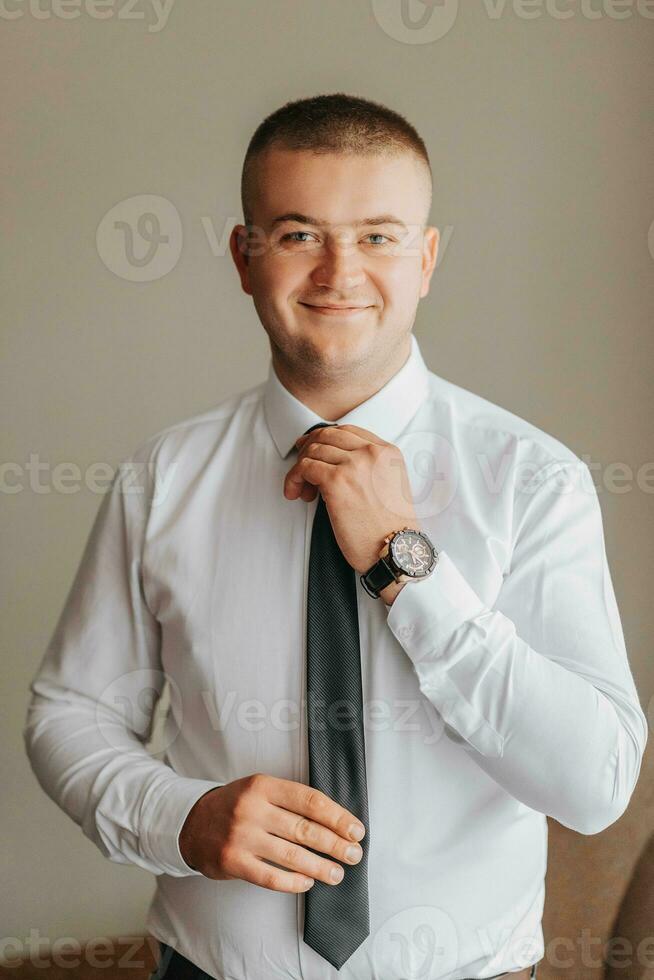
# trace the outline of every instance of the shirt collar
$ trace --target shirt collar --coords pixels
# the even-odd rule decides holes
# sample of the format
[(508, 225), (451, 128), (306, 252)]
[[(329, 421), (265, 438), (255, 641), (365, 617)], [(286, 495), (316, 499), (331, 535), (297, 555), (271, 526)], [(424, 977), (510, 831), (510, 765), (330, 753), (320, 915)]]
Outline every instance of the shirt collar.
[(404, 365), (375, 394), (335, 421), (323, 419), (286, 389), (277, 376), (271, 357), (263, 397), (264, 414), (270, 433), (281, 457), (285, 458), (295, 447), (295, 441), (304, 431), (317, 422), (335, 422), (355, 425), (369, 430), (388, 442), (394, 442), (412, 418), (427, 396), (429, 388), (429, 373), (416, 338), (412, 332), (411, 337), (411, 351)]

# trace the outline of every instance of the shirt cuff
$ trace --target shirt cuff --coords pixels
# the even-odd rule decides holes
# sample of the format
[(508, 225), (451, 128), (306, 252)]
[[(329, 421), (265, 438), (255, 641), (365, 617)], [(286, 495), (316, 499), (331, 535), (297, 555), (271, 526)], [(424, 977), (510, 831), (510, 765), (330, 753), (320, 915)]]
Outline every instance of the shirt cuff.
[(437, 565), (433, 572), (425, 579), (407, 582), (398, 594), (388, 610), (387, 621), (389, 627), (415, 665), (428, 657), (432, 660), (444, 651), (456, 631), (467, 621), (488, 610), (487, 608), (464, 578), (446, 552), (440, 551)]
[(179, 845), (179, 838), (187, 816), (195, 803), (207, 792), (225, 784), (214, 781), (176, 776), (175, 780), (161, 788), (158, 796), (147, 809), (143, 820), (144, 830), (144, 846), (150, 858), (166, 874), (176, 877), (201, 875), (201, 872), (190, 867), (183, 858)]

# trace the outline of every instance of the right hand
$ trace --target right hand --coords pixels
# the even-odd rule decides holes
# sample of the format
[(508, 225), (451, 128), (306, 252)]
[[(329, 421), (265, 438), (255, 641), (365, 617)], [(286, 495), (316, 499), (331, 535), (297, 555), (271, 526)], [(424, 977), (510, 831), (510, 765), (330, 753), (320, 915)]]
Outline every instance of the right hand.
[[(179, 836), (180, 851), (187, 864), (207, 877), (220, 880), (242, 879), (269, 889), (285, 892), (302, 892), (311, 887), (316, 878), (330, 885), (339, 884), (329, 876), (333, 868), (343, 870), (338, 861), (353, 865), (359, 863), (363, 852), (349, 831), (351, 824), (361, 825), (360, 820), (325, 794), (308, 785), (261, 773), (255, 773), (209, 791), (196, 802), (188, 814)], [(358, 853), (352, 859), (345, 854), (349, 846), (354, 846)], [(329, 856), (324, 858), (301, 845), (305, 845)], [(271, 861), (283, 868), (275, 867), (265, 861)]]

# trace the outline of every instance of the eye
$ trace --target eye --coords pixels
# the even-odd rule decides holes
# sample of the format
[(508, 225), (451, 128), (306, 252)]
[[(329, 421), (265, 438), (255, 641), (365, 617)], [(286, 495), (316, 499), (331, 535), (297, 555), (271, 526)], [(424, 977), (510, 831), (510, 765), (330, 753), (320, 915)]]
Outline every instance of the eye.
[[(303, 231), (295, 231), (281, 235), (280, 242), (283, 243), (287, 242), (301, 244), (308, 244), (316, 240), (309, 232)], [(381, 241), (375, 241), (369, 243), (377, 247), (389, 244), (393, 241), (390, 237), (379, 233), (371, 233), (365, 238), (370, 239), (384, 239)], [(306, 236), (303, 238), (299, 238), (295, 236)]]
[(303, 231), (296, 231), (291, 233), (288, 233), (282, 236), (281, 241), (296, 241), (303, 244), (306, 243), (307, 240), (300, 241), (293, 236), (300, 235), (309, 235), (310, 233)]

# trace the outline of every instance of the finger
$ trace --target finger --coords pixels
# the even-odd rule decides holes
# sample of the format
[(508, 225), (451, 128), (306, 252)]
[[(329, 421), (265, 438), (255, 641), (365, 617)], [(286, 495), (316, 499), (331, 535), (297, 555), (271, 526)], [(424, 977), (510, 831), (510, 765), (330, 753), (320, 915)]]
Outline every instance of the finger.
[(308, 437), (312, 435), (316, 436), (320, 433), (324, 432), (326, 428), (338, 428), (338, 423), (332, 423), (328, 426), (324, 425), (320, 426), (312, 427), (307, 431), (301, 434), (295, 441), (295, 446), (305, 441)]
[(303, 815), (326, 827), (331, 829), (342, 837), (357, 840), (362, 839), (348, 831), (351, 825), (361, 825), (360, 819), (320, 790), (302, 783), (275, 777), (266, 791), (268, 801), (276, 804), (294, 813)]
[(306, 501), (312, 500), (317, 492), (314, 486), (305, 478), (306, 468), (302, 461), (307, 458), (319, 459), (325, 462), (337, 465), (346, 461), (348, 457), (347, 450), (318, 441), (312, 441), (300, 449), (300, 457), (286, 475), (284, 482), (284, 495), (295, 500), (299, 494)]
[[(353, 844), (351, 839), (343, 837), (326, 827), (304, 816), (289, 811), (279, 806), (272, 806), (266, 811), (265, 829), (276, 836), (303, 846), (348, 864), (356, 864), (361, 859), (362, 851), (358, 844)], [(356, 849), (351, 855), (346, 852), (352, 847)]]
[(314, 879), (304, 874), (274, 867), (253, 856), (243, 856), (240, 865), (242, 879), (265, 888), (277, 891), (294, 893), (305, 892), (314, 884)]
[(296, 448), (300, 449), (307, 444), (308, 441), (319, 442), (336, 446), (346, 449), (356, 449), (372, 440), (366, 439), (361, 435), (348, 430), (348, 427), (325, 427), (311, 431), (300, 436), (295, 443)]
[(370, 442), (379, 445), (389, 445), (389, 443), (371, 431), (356, 425), (344, 424), (339, 426), (339, 430), (358, 437), (365, 442)]
[(295, 466), (298, 466), (303, 458), (308, 457), (321, 460), (328, 463), (341, 464), (347, 461), (351, 454), (348, 450), (341, 448), (337, 446), (319, 442), (311, 442), (303, 447), (300, 456), (296, 462)]
[(293, 468), (287, 474), (284, 481), (284, 495), (289, 499), (296, 499), (300, 494), (305, 482), (319, 487), (328, 480), (338, 464), (327, 463), (304, 455)]
[(343, 869), (341, 865), (312, 852), (295, 843), (268, 833), (261, 833), (251, 847), (253, 854), (264, 859), (273, 861), (284, 869), (289, 869), (330, 885), (338, 884), (343, 879)]
[(295, 465), (297, 471), (302, 477), (303, 482), (300, 493), (301, 498), (308, 502), (314, 499), (318, 491), (316, 486), (306, 480), (306, 465), (301, 465), (302, 460), (308, 458), (321, 460), (325, 462), (340, 465), (348, 459), (349, 453), (342, 449), (322, 443), (310, 443), (301, 450), (302, 454)]

